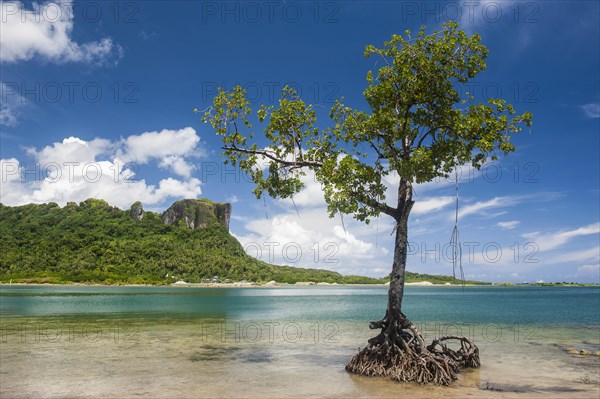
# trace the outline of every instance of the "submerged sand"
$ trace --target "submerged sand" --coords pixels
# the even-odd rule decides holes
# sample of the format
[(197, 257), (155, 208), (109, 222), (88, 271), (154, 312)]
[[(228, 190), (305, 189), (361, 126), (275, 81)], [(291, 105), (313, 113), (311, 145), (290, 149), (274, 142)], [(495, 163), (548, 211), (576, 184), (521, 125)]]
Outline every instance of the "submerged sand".
[[(410, 383), (397, 383), (385, 379), (355, 376), (344, 372), (344, 365), (372, 333), (362, 322), (339, 322), (335, 334), (321, 323), (319, 336), (315, 340), (315, 321), (287, 321), (299, 325), (304, 334), (300, 338), (288, 329), (287, 338), (283, 333), (284, 323), (273, 326), (272, 335), (264, 327), (259, 337), (260, 320), (226, 321), (229, 333), (221, 334), (215, 328), (220, 322), (213, 320), (148, 322), (126, 321), (119, 335), (114, 333), (114, 320), (97, 320), (92, 330), (102, 333), (84, 334), (77, 324), (60, 334), (50, 328), (36, 339), (34, 334), (26, 335), (25, 342), (18, 336), (9, 334), (0, 351), (1, 398), (31, 397), (60, 398), (66, 397), (117, 398), (147, 397), (156, 398), (299, 398), (310, 397), (333, 398), (510, 398), (600, 398), (600, 387), (597, 383), (600, 357), (569, 355), (563, 346), (599, 345), (588, 330), (574, 331), (567, 328), (553, 328), (542, 331), (535, 341), (515, 341), (513, 332), (507, 331), (494, 342), (475, 336), (481, 351), (482, 366), (479, 370), (465, 370), (451, 387), (421, 386)], [(38, 321), (22, 319), (25, 324)]]

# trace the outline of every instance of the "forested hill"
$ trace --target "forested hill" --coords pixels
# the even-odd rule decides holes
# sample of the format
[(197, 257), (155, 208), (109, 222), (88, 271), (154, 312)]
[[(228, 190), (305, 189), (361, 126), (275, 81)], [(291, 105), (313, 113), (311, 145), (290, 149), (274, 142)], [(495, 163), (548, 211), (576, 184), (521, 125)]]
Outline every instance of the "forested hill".
[[(241, 245), (228, 231), (231, 208), (228, 204), (220, 204), (205, 200), (179, 200), (162, 214), (144, 211), (140, 203), (135, 203), (129, 211), (123, 211), (101, 200), (89, 199), (79, 204), (71, 203), (62, 208), (55, 203), (9, 207), (0, 204), (0, 281), (65, 283), (69, 282), (169, 284), (180, 279), (190, 282), (199, 282), (217, 275), (219, 280), (263, 282), (272, 281), (291, 283), (302, 281), (341, 283), (382, 283), (388, 280), (354, 276), (344, 276), (332, 271), (271, 265), (248, 256)], [(430, 276), (440, 282), (451, 278), (440, 276)], [(426, 275), (417, 275), (419, 280), (426, 279)], [(416, 279), (409, 274), (408, 281)]]
[(165, 284), (174, 282), (174, 278), (196, 283), (216, 275), (220, 280), (266, 282), (271, 280), (290, 283), (302, 281), (349, 283), (381, 283), (385, 280), (347, 276), (332, 271), (274, 266), (248, 256), (241, 245), (228, 231), (230, 207), (204, 200), (186, 200), (177, 202), (161, 215), (153, 212), (145, 212), (137, 202), (128, 212), (110, 206), (105, 201), (89, 199), (79, 204), (71, 203), (62, 208), (54, 203), (38, 205), (32, 204), (16, 207), (0, 206), (0, 281), (52, 282), (137, 283)]

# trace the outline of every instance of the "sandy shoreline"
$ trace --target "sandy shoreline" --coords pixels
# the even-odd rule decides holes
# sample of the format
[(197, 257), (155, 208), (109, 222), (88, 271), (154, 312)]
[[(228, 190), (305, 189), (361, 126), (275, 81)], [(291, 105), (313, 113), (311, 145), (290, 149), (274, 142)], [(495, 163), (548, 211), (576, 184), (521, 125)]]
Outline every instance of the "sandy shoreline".
[[(232, 288), (255, 287), (273, 288), (280, 287), (316, 286), (323, 287), (323, 286), (330, 287), (340, 286), (347, 287), (388, 287), (390, 284), (349, 284), (329, 283), (321, 282), (317, 283), (309, 282), (298, 282), (294, 284), (270, 282), (268, 283), (241, 283), (243, 282), (235, 283), (193, 283), (177, 282), (169, 286), (186, 287), (199, 287), (222, 288)], [(452, 286), (452, 284), (434, 284), (430, 282), (425, 281), (421, 282), (417, 282), (405, 283), (406, 286)]]
[[(68, 283), (64, 284), (42, 283), (16, 283), (0, 282), (0, 286), (66, 286), (99, 287), (167, 287), (200, 288), (268, 288), (301, 287), (309, 286), (316, 287), (334, 287), (338, 286), (345, 287), (386, 287), (390, 284), (346, 284), (319, 282), (320, 283), (308, 282), (298, 282), (294, 284), (273, 282), (263, 283), (240, 282), (226, 283), (188, 283), (183, 281), (179, 281), (174, 283), (162, 285), (148, 284), (111, 284), (89, 283)], [(415, 286), (424, 287), (428, 286), (435, 287), (458, 287), (462, 285), (458, 284), (452, 284), (448, 283), (442, 284), (436, 284), (426, 281), (414, 282), (405, 283), (405, 286)], [(466, 286), (476, 286), (467, 284)]]

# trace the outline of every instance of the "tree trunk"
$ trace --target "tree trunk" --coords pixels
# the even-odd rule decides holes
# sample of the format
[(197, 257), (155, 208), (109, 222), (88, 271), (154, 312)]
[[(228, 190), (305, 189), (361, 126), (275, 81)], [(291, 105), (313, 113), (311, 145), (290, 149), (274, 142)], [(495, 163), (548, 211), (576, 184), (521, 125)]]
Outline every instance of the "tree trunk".
[[(455, 380), (460, 369), (466, 367), (480, 367), (478, 347), (467, 337), (448, 336), (435, 339), (430, 345), (426, 345), (423, 337), (416, 327), (402, 312), (402, 302), (404, 289), (408, 244), (408, 220), (413, 204), (411, 182), (401, 179), (398, 192), (398, 206), (395, 218), (396, 226), (394, 257), (389, 289), (386, 315), (382, 320), (370, 323), (370, 329), (381, 329), (380, 334), (369, 340), (368, 345), (352, 358), (346, 367), (347, 372), (371, 376), (386, 376), (399, 381), (412, 381), (420, 383), (432, 382), (441, 385), (448, 385)], [(445, 342), (449, 340), (458, 340), (462, 346), (456, 351), (449, 348)]]
[(396, 223), (396, 229), (394, 255), (392, 270), (390, 277), (390, 286), (388, 294), (388, 302), (387, 313), (389, 324), (393, 324), (400, 327), (403, 323), (402, 306), (402, 302), (404, 291), (405, 275), (407, 258), (408, 242), (408, 221), (411, 209), (414, 203), (412, 199), (412, 185), (402, 178), (398, 192), (398, 212), (395, 219)]

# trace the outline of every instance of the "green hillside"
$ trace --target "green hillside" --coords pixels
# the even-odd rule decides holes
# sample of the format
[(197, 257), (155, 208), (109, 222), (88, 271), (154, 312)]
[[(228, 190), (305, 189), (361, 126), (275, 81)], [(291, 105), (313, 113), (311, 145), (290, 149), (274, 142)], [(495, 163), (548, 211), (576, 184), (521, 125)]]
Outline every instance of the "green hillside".
[[(100, 200), (89, 199), (79, 204), (71, 203), (62, 208), (54, 203), (38, 205), (32, 204), (16, 207), (0, 206), (0, 281), (65, 283), (74, 282), (117, 284), (168, 284), (180, 279), (193, 283), (217, 276), (219, 280), (265, 282), (272, 280), (285, 283), (304, 281), (339, 283), (384, 283), (388, 279), (377, 279), (359, 276), (344, 276), (332, 271), (271, 265), (248, 256), (238, 241), (220, 223), (215, 222), (203, 228), (191, 229), (181, 220), (173, 224), (166, 224), (158, 213), (145, 212), (141, 220), (134, 220), (130, 212), (113, 207)], [(409, 273), (408, 281), (446, 282), (454, 279), (444, 276), (413, 275)]]

